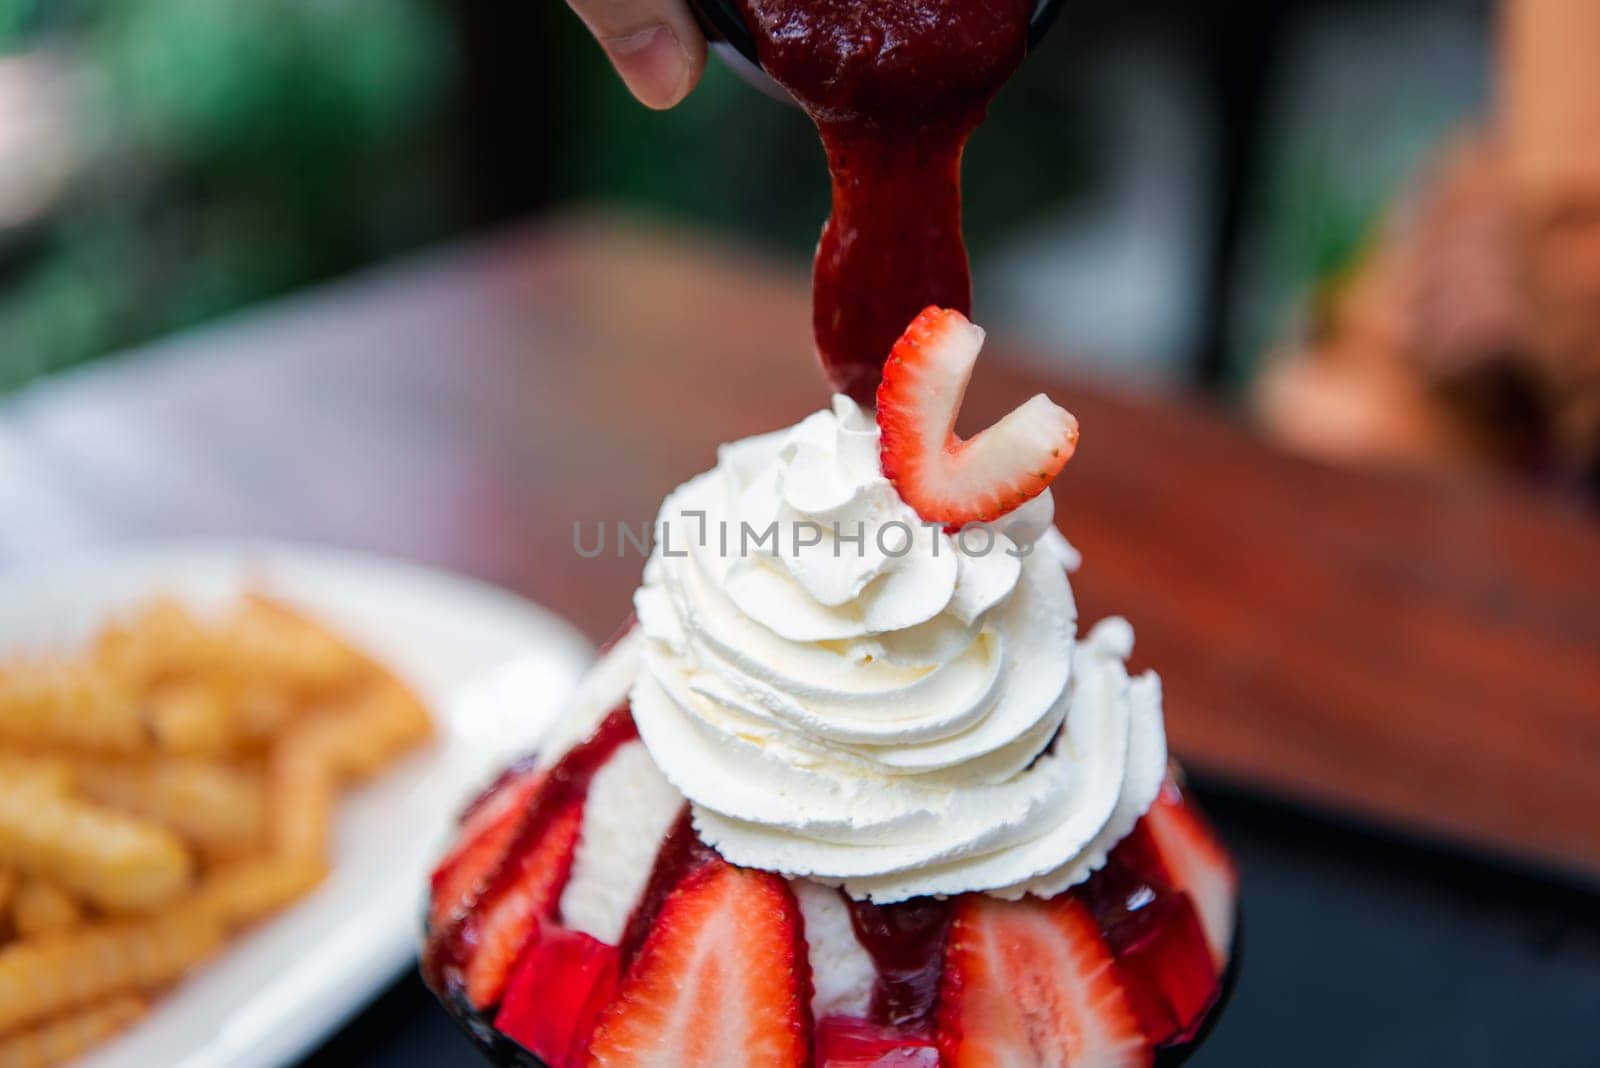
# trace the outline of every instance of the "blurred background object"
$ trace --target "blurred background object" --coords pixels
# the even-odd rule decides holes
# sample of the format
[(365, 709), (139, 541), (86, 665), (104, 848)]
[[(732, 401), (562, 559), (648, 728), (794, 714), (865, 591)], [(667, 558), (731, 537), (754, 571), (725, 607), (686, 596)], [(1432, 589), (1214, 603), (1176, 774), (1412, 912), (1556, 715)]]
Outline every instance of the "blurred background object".
[[(977, 314), (1045, 356), (1148, 385), (1246, 400), (1266, 430), (1287, 445), (1334, 461), (1499, 471), (1593, 489), (1600, 427), (1597, 303), (1600, 165), (1599, 9), (1587, 0), (1316, 0), (1241, 4), (1080, 0), (998, 100), (967, 157), (967, 231), (976, 261)], [(827, 207), (825, 173), (813, 130), (799, 111), (752, 92), (717, 62), (685, 105), (665, 114), (637, 107), (564, 5), (432, 0), (284, 0), (195, 6), (182, 0), (0, 0), (0, 389), (416, 247), (519, 218), (587, 203), (677, 219), (768, 247), (803, 269)]]
[(1320, 294), (1302, 330), (1263, 375), (1256, 391), (1257, 406), (1268, 429), (1289, 445), (1326, 458), (1408, 463), (1438, 468), (1503, 469), (1600, 489), (1600, 63), (1600, 6), (1586, 0), (1506, 0), (1501, 9), (1494, 101), (1487, 114), (1450, 139), (1387, 211), (1362, 254)]
[(0, 0), (0, 388), (450, 233), (468, 217), (449, 187), (455, 167), (439, 108), (458, 72), (448, 18), (423, 0), (277, 0), (248, 4), (194, 4), (178, 0)]

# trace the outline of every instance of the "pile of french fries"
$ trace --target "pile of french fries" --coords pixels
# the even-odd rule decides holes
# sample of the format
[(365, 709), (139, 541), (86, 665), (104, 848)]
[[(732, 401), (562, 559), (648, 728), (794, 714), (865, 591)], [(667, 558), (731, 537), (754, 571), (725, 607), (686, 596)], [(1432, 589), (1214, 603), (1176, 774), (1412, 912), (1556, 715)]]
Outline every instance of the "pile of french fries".
[(399, 680), (353, 646), (277, 601), (250, 593), (221, 615), (200, 617), (172, 599), (155, 600), (104, 629), (86, 652), (0, 659), (0, 1068), (53, 1064), (71, 1059), (139, 1018), (151, 998), (223, 946), (232, 934), (308, 894), (327, 874), (331, 816), (341, 790), (376, 774), (432, 734), (427, 711)]

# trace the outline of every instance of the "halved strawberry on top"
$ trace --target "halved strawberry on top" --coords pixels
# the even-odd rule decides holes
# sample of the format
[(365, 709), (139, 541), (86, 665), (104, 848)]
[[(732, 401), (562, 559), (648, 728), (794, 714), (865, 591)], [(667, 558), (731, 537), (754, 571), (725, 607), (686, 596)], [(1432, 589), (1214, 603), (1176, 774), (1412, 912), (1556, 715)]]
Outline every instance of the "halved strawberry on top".
[(923, 519), (956, 528), (971, 522), (990, 522), (1043, 492), (1073, 454), (1079, 437), (1076, 418), (1039, 393), (989, 428), (964, 441), (954, 431), (963, 398), (985, 333), (958, 312), (929, 306), (911, 323), (886, 360), (876, 399), (882, 468), (901, 496)]
[(1046, 901), (1030, 898), (1010, 903), (975, 893), (961, 899), (949, 935), (939, 999), (936, 1038), (947, 1068), (990, 1068), (1001, 1065), (1069, 1065), (1073, 1068), (1137, 1068), (1151, 1064), (1152, 1050), (1129, 1003), (1116, 962), (1087, 906), (1069, 894)]
[(624, 978), (617, 997), (603, 1013), (589, 1044), (589, 1064), (604, 1066), (694, 1065), (698, 1068), (739, 1068), (809, 1064), (811, 1047), (810, 978), (798, 907), (785, 881), (775, 874), (734, 867), (718, 859), (698, 867), (665, 899), (654, 926)]

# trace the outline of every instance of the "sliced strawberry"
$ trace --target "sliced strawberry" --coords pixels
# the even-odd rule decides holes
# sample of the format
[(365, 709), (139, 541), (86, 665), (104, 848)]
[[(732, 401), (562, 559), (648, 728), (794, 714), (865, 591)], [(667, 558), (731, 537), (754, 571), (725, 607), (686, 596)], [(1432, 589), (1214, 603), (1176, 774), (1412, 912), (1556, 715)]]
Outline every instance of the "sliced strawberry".
[(570, 871), (582, 819), (582, 798), (572, 799), (550, 814), (543, 833), (535, 847), (518, 857), (516, 877), (469, 919), (466, 939), (474, 948), (464, 972), (466, 992), (473, 1005), (482, 1009), (499, 1001), (513, 966), (544, 922), (550, 919)]
[(1174, 887), (1147, 831), (1141, 824), (1115, 848), (1104, 867), (1074, 891), (1090, 908), (1116, 958), (1133, 1009), (1151, 1043), (1160, 1046), (1189, 1040), (1197, 1031), (1220, 992), (1220, 979), (1190, 896)]
[(545, 782), (528, 803), (494, 872), (473, 895), (473, 900), (429, 939), (422, 960), (423, 977), (442, 997), (455, 998), (464, 992), (473, 1007), (484, 1008), (495, 1004), (503, 993), (510, 971), (543, 922), (551, 919), (571, 871), (586, 795), (594, 774), (623, 743), (638, 736), (628, 708), (624, 706), (611, 713), (586, 740), (573, 748), (550, 770)]
[(1049, 900), (999, 901), (980, 894), (960, 899), (947, 944), (945, 973), (941, 983), (936, 1038), (947, 1068), (989, 1068), (996, 1065), (1070, 1065), (1074, 1068), (1120, 1068), (1150, 1065), (1153, 1054), (1127, 999), (1116, 963), (1087, 907), (1070, 895)]
[(811, 1045), (810, 980), (798, 908), (785, 881), (775, 874), (737, 868), (715, 859), (695, 869), (663, 903), (654, 926), (624, 978), (619, 995), (602, 1016), (590, 1044), (589, 1064), (609, 1066), (695, 1065), (699, 1068), (808, 1065)]
[(939, 1052), (928, 1037), (907, 1035), (903, 1031), (854, 1017), (832, 1016), (817, 1022), (815, 1063), (823, 1068), (940, 1068)]
[(431, 877), (432, 894), (429, 918), (430, 927), (437, 928), (471, 905), (503, 857), (528, 805), (545, 780), (545, 775), (531, 765), (514, 765), (464, 816), (459, 844), (439, 864)]
[(876, 396), (882, 468), (901, 496), (923, 519), (952, 527), (993, 520), (1043, 492), (1073, 454), (1079, 437), (1076, 418), (1040, 393), (976, 436), (964, 441), (955, 435), (956, 418), (985, 335), (958, 312), (929, 306), (912, 322), (889, 355)]
[(1217, 972), (1224, 972), (1230, 956), (1237, 905), (1238, 873), (1233, 860), (1198, 809), (1189, 803), (1177, 785), (1169, 778), (1143, 821), (1177, 889), (1187, 892), (1194, 903)]
[(524, 953), (508, 985), (494, 1024), (496, 1029), (511, 1038), (555, 1068), (572, 1068), (583, 1063), (593, 1030), (601, 1012), (615, 997), (619, 982), (619, 955), (617, 949), (582, 933), (547, 926)]

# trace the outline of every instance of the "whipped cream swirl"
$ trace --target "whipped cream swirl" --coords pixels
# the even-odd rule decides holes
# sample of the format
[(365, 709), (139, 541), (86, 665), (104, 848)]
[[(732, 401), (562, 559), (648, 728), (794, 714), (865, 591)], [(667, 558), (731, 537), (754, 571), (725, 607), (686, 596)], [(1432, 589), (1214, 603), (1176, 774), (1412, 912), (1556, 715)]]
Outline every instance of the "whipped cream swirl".
[(1066, 573), (1077, 555), (1053, 527), (1049, 492), (999, 520), (953, 535), (920, 520), (881, 473), (876, 423), (841, 395), (793, 428), (723, 446), (717, 467), (676, 489), (660, 510), (656, 545), (635, 600), (645, 651), (631, 701), (641, 737), (668, 780), (691, 800), (700, 835), (734, 863), (840, 884), (850, 895), (887, 903), (919, 895), (984, 891), (1003, 897), (1048, 896), (1088, 877), (1150, 806), (1165, 774), (1166, 754), (1157, 677), (1128, 678), (1132, 631), (1122, 619), (1105, 620), (1078, 643), (1074, 601)]

